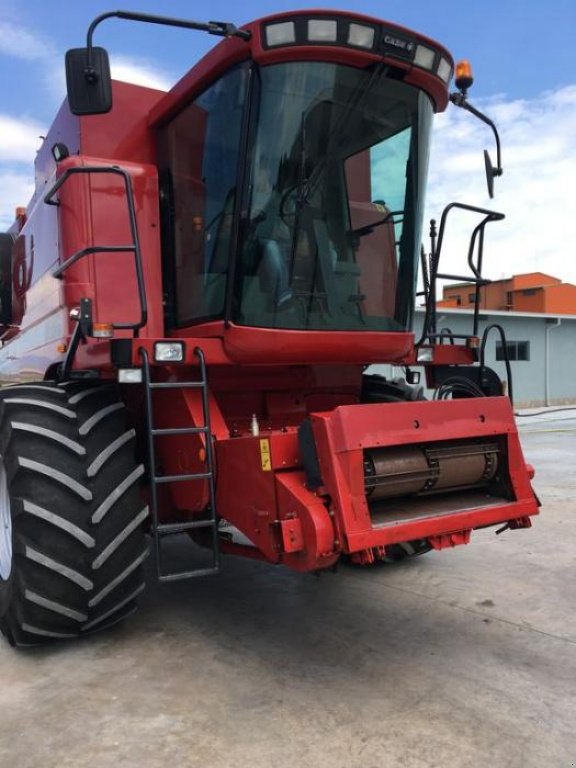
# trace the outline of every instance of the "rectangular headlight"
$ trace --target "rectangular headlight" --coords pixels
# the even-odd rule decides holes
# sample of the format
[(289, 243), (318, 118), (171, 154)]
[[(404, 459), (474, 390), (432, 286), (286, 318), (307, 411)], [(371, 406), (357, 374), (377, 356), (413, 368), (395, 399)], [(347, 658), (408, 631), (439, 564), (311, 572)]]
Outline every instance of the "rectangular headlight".
[(374, 45), (375, 33), (375, 28), (359, 24), (351, 23), (349, 27), (348, 44), (351, 45), (367, 49), (372, 49)]
[(274, 46), (295, 43), (295, 26), (293, 21), (271, 24), (266, 27), (266, 42), (268, 46)]
[(118, 369), (118, 382), (120, 383), (127, 384), (142, 383), (142, 370), (139, 368), (126, 368), (122, 369)]
[(416, 48), (414, 59), (414, 64), (423, 68), (430, 70), (433, 68), (435, 57), (435, 51), (423, 45), (419, 44)]
[(337, 22), (333, 20), (312, 19), (308, 21), (308, 40), (316, 42), (336, 42), (337, 38)]
[(182, 362), (184, 359), (184, 342), (156, 342), (154, 346), (154, 360), (157, 362)]
[(434, 351), (432, 347), (419, 347), (417, 353), (417, 361), (422, 363), (427, 362), (433, 362), (434, 355), (433, 353)]

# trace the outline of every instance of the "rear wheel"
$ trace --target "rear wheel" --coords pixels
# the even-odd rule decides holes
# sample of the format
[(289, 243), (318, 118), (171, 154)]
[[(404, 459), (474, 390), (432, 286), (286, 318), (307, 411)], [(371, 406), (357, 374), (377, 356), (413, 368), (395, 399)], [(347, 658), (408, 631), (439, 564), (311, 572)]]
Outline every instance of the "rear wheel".
[(75, 637), (107, 627), (131, 614), (144, 587), (142, 564), (149, 553), (144, 528), (149, 509), (140, 498), (140, 479), (145, 469), (134, 460), (134, 430), (127, 427), (124, 406), (114, 385), (83, 386), (76, 383), (43, 383), (11, 386), (1, 391), (0, 408), (0, 628), (13, 645), (39, 644), (54, 639)]

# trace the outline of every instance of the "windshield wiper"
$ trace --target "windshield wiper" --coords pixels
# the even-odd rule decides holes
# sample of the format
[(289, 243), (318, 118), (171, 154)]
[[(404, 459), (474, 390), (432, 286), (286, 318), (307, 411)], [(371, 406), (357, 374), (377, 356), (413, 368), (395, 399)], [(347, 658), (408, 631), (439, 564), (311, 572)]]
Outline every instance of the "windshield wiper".
[(353, 236), (361, 238), (366, 235), (371, 234), (374, 230), (395, 217), (396, 216), (404, 215), (404, 210), (400, 210), (398, 211), (389, 211), (383, 218), (379, 219), (374, 222), (350, 231)]

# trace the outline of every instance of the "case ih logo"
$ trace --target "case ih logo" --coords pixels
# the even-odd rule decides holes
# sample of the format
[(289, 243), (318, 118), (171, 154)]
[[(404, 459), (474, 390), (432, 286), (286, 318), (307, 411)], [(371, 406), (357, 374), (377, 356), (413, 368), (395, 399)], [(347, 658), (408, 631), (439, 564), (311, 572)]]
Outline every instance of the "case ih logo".
[(414, 48), (414, 43), (391, 35), (387, 33), (384, 37), (384, 44), (395, 47), (400, 49), (408, 53), (412, 52)]

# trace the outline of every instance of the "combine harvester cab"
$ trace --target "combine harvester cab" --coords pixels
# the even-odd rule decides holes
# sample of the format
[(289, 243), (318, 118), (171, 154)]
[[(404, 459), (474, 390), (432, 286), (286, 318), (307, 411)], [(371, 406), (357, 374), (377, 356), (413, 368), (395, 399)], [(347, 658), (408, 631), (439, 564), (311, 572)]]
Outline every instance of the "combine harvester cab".
[[(456, 69), (457, 93), (448, 93), (454, 67), (450, 53), (432, 40), (388, 22), (343, 11), (300, 11), (267, 17), (242, 28), (114, 10), (90, 24), (86, 47), (67, 52), (68, 95), (38, 155), (36, 195), (0, 240), (0, 375), (7, 386), (0, 395), (0, 627), (12, 644), (25, 645), (86, 634), (119, 621), (134, 610), (144, 586), (143, 568), (152, 538), (158, 579), (168, 581), (218, 573), (221, 554), (235, 554), (310, 572), (332, 567), (343, 557), (364, 565), (467, 543), (474, 528), (527, 528), (538, 509), (514, 425), (510, 364), (507, 391), (483, 358), (490, 328), (478, 332), (485, 227), (504, 215), (473, 206), (450, 204), (432, 229), (430, 255), (422, 256), (423, 209), (432, 118), (452, 101), (493, 128), (497, 144), (496, 168), (485, 153), (489, 192), (501, 170), (499, 137), (491, 121), (468, 102), (469, 67)], [(167, 93), (111, 81), (106, 51), (93, 45), (95, 28), (113, 18), (205, 31), (225, 38)], [(460, 337), (436, 332), (436, 281), (448, 277), (475, 282), (478, 288), (471, 333)], [(441, 273), (439, 267), (447, 216), (458, 208), (479, 217), (467, 256), (472, 278)], [(416, 342), (413, 327), (418, 267), (421, 261), (427, 310), (422, 337)], [(178, 535), (202, 547), (208, 561), (195, 560), (199, 547), (190, 545), (190, 561), (176, 565), (165, 542)], [(366, 369), (382, 363), (403, 367), (408, 384), (388, 380)], [(438, 399), (422, 399), (418, 367)]]

